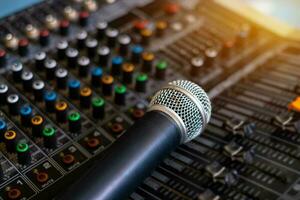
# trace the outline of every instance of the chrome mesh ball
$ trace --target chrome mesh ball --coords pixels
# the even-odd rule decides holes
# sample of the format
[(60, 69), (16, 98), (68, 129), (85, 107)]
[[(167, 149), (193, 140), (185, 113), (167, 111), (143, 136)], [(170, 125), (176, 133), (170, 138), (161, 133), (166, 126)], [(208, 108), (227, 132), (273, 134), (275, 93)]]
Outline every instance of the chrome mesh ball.
[(201, 87), (196, 84), (189, 81), (183, 80), (180, 80), (171, 82), (165, 87), (158, 91), (154, 96), (150, 104), (149, 110), (159, 110), (166, 113), (176, 121), (184, 130), (182, 134), (182, 143), (188, 142), (193, 139), (201, 133), (210, 119), (211, 111), (211, 106), (210, 101), (207, 95)]
[(211, 115), (211, 103), (209, 99), (209, 98), (206, 93), (201, 87), (194, 83), (189, 81), (183, 80), (177, 80), (169, 83), (169, 84), (174, 85), (175, 85), (179, 86), (187, 90), (197, 97), (198, 99), (202, 104), (205, 111), (206, 118), (207, 123), (210, 119)]

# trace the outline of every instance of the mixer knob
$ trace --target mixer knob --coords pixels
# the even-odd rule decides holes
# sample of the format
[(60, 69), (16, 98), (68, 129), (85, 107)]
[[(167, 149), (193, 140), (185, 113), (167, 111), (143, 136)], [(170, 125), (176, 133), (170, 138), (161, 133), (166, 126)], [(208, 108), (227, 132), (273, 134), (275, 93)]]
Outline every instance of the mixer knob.
[(66, 50), (67, 50), (69, 46), (68, 41), (64, 40), (62, 40), (58, 42), (56, 46), (57, 52), (57, 58), (60, 59), (64, 59), (66, 54)]
[(56, 116), (56, 121), (60, 123), (65, 123), (67, 120), (67, 116), (68, 104), (64, 101), (60, 101), (55, 104)]
[(20, 56), (24, 56), (28, 55), (29, 49), (29, 41), (25, 38), (21, 39), (20, 39), (18, 43), (18, 52)]
[(32, 136), (37, 137), (41, 137), (42, 135), (44, 121), (43, 117), (39, 115), (36, 115), (32, 117), (31, 120)]
[(149, 26), (149, 21), (141, 19), (142, 20), (138, 20), (134, 21), (133, 26), (134, 31), (138, 33), (139, 33), (146, 28), (147, 28), (148, 24)]
[(5, 67), (5, 66), (7, 62), (7, 58), (6, 51), (2, 49), (0, 49), (0, 69), (4, 67)]
[(39, 32), (38, 28), (32, 25), (33, 24), (28, 24), (27, 26), (26, 24), (25, 31), (26, 35), (29, 39), (34, 40), (36, 40), (39, 36)]
[(68, 116), (69, 130), (72, 133), (80, 133), (81, 131), (82, 126), (81, 123), (81, 116), (79, 112), (73, 111), (71, 112), (70, 112)]
[(48, 30), (46, 29), (44, 29), (40, 31), (39, 40), (40, 45), (44, 47), (49, 45), (50, 39), (50, 34)]
[(9, 110), (9, 112), (11, 115), (15, 115), (14, 116), (19, 114), (20, 100), (19, 96), (16, 94), (11, 94), (7, 96), (7, 102)]
[(16, 145), (16, 150), (17, 154), (18, 162), (23, 165), (30, 163), (31, 159), (30, 150), (29, 146), (26, 142), (22, 141), (20, 142)]
[(116, 85), (115, 88), (115, 104), (120, 105), (126, 105), (126, 95), (127, 91), (126, 86), (122, 85)]
[(108, 75), (104, 75), (104, 77), (103, 75), (101, 79), (102, 85), (102, 93), (106, 96), (111, 96), (112, 94), (114, 79), (112, 76)]
[(85, 30), (81, 30), (81, 32), (80, 30), (76, 36), (77, 42), (77, 46), (79, 49), (83, 49), (85, 46), (85, 42), (88, 36), (87, 32)]
[(20, 112), (21, 122), (22, 126), (29, 127), (31, 124), (31, 119), (33, 112), (32, 113), (32, 108), (28, 105), (23, 105), (20, 110)]
[(57, 99), (57, 95), (56, 92), (52, 91), (47, 91), (47, 93), (46, 91), (44, 95), (45, 107), (47, 112), (54, 112), (55, 110), (55, 104)]
[(131, 117), (135, 120), (137, 120), (141, 118), (145, 115), (146, 110), (146, 106), (145, 105), (141, 103), (137, 103), (134, 107), (135, 108), (130, 109), (131, 115)]
[(205, 57), (206, 55), (205, 64), (207, 67), (212, 67), (216, 61), (218, 54), (218, 50), (216, 48), (212, 47), (209, 48), (208, 47), (205, 51)]
[(91, 74), (92, 72), (92, 75), (91, 82), (94, 87), (99, 87), (101, 84), (101, 78), (103, 74), (103, 71), (101, 67), (95, 67), (94, 69), (93, 67)]
[(232, 39), (225, 41), (222, 47), (221, 54), (222, 57), (224, 58), (228, 58), (232, 56), (234, 47), (235, 47), (236, 42), (235, 39)]
[(89, 12), (85, 11), (83, 11), (79, 13), (79, 25), (83, 27), (85, 27), (89, 25), (89, 18), (90, 16)]
[(23, 71), (21, 77), (22, 81), (23, 89), (28, 92), (29, 90), (30, 92), (32, 88), (33, 78), (34, 80), (33, 73), (29, 71)]
[(126, 84), (132, 84), (133, 80), (133, 74), (135, 67), (133, 64), (129, 63), (124, 63), (122, 67), (122, 82)]
[(179, 4), (175, 3), (167, 3), (164, 8), (166, 14), (170, 15), (174, 15), (178, 13), (179, 11), (180, 13), (181, 8)]
[(42, 136), (44, 141), (44, 146), (47, 148), (55, 148), (57, 144), (56, 132), (55, 128), (49, 125), (46, 125), (43, 130), (42, 132)]
[(98, 41), (96, 39), (92, 38), (88, 38), (85, 42), (85, 46), (86, 46), (88, 52), (88, 56), (92, 58), (95, 57), (96, 53), (96, 50), (98, 45)]
[(18, 45), (19, 39), (10, 33), (6, 35), (4, 39), (4, 41), (6, 48), (11, 49), (9, 50), (13, 50), (17, 49)]
[(97, 33), (97, 39), (101, 40), (102, 39), (105, 37), (105, 32), (108, 26), (107, 22), (101, 21), (102, 22), (98, 22), (96, 25)]
[(37, 80), (35, 81), (34, 81), (32, 85), (34, 96), (35, 101), (39, 102), (43, 100), (43, 98), (45, 87), (45, 83), (41, 80)]
[(46, 79), (49, 80), (53, 80), (55, 77), (55, 73), (57, 68), (57, 64), (56, 60), (52, 59), (46, 59), (45, 63), (44, 61), (44, 66), (46, 70)]
[(203, 56), (198, 56), (193, 58), (192, 57), (191, 64), (190, 75), (194, 77), (196, 77), (200, 75), (200, 74), (203, 70), (204, 66), (204, 62), (205, 60)]
[(166, 31), (167, 27), (168, 26), (166, 21), (160, 21), (156, 22), (156, 35), (157, 37), (161, 37), (164, 36)]
[(150, 52), (144, 52), (142, 55), (143, 62), (142, 69), (143, 72), (150, 73), (152, 70), (153, 66), (153, 62), (155, 58), (154, 54)]
[(107, 67), (108, 65), (109, 60), (110, 56), (110, 50), (109, 48), (105, 46), (100, 46), (102, 47), (99, 47), (97, 51), (99, 62), (99, 64), (103, 67)]
[(121, 73), (121, 71), (123, 63), (123, 58), (119, 56), (114, 57), (112, 59), (112, 63), (111, 74), (114, 76), (119, 76)]
[(140, 32), (142, 38), (141, 41), (142, 44), (145, 45), (149, 45), (150, 42), (153, 34), (152, 30), (146, 28), (146, 29), (141, 30), (141, 34)]
[(66, 51), (66, 53), (68, 65), (69, 68), (74, 68), (72, 69), (76, 68), (77, 64), (77, 61), (79, 54), (78, 50), (73, 48), (68, 48)]
[(6, 147), (6, 150), (11, 153), (12, 153), (16, 152), (17, 138), (17, 133), (13, 130), (7, 130), (4, 134), (4, 143)]
[(80, 87), (81, 84), (80, 81), (79, 81), (75, 79), (71, 80), (69, 80), (68, 83), (69, 97), (72, 99), (79, 99)]
[(135, 89), (138, 93), (139, 92), (145, 93), (147, 90), (148, 77), (147, 74), (140, 74), (136, 77), (136, 82)]
[(233, 170), (230, 171), (223, 166), (218, 163), (219, 162), (214, 161), (205, 167), (205, 170), (208, 175), (212, 178), (213, 182), (217, 182), (230, 186), (235, 185), (238, 181), (238, 175), (237, 171)]
[(162, 60), (161, 60), (157, 62), (155, 69), (155, 77), (160, 80), (164, 80), (166, 76), (166, 72), (168, 65), (166, 61)]
[(58, 68), (55, 72), (56, 80), (56, 84), (58, 89), (66, 89), (67, 85), (68, 75), (68, 71), (66, 69), (62, 68)]
[(73, 22), (77, 21), (78, 17), (78, 13), (75, 9), (70, 6), (66, 6), (64, 9), (63, 14), (64, 12), (64, 17), (70, 21)]
[(114, 48), (116, 45), (116, 40), (119, 34), (119, 31), (117, 29), (113, 28), (108, 28), (105, 32), (107, 39), (107, 46), (111, 48)]
[(293, 114), (294, 113), (281, 113), (277, 115), (272, 119), (273, 124), (279, 128), (283, 131), (288, 131), (295, 132), (295, 120)]
[(47, 15), (45, 19), (45, 23), (47, 28), (48, 29), (52, 31), (56, 30), (58, 27), (59, 26), (59, 22), (57, 18), (52, 15)]
[(96, 98), (93, 98), (92, 100), (93, 116), (96, 119), (103, 119), (105, 115), (105, 100), (103, 98), (99, 98), (100, 97)]
[(82, 56), (84, 57), (80, 57), (77, 62), (78, 62), (78, 73), (80, 77), (86, 78), (88, 76), (90, 65), (90, 59), (88, 57)]
[(6, 104), (6, 100), (8, 92), (8, 86), (5, 84), (0, 84), (0, 106), (4, 105)]
[(22, 79), (21, 78), (23, 70), (23, 66), (22, 63), (21, 63), (17, 62), (19, 63), (14, 63), (11, 67), (13, 79), (15, 82), (20, 82)]
[(124, 57), (128, 56), (130, 43), (131, 43), (131, 39), (129, 35), (123, 34), (118, 37), (118, 42), (120, 47), (119, 48), (119, 54)]
[(68, 20), (62, 20), (60, 23), (59, 27), (59, 31), (60, 35), (64, 36), (68, 36), (69, 32), (69, 30), (70, 24)]
[(242, 163), (250, 164), (253, 163), (254, 157), (254, 149), (246, 150), (241, 146), (234, 142), (230, 142), (230, 143), (224, 146), (224, 154), (228, 156), (232, 161), (238, 161)]
[(43, 52), (40, 52), (36, 53), (34, 57), (35, 61), (35, 68), (40, 71), (44, 69), (44, 63), (47, 57), (46, 53), (42, 51)]
[(226, 130), (230, 131), (233, 135), (238, 135), (242, 137), (249, 137), (254, 134), (256, 127), (257, 126), (253, 123), (249, 123), (245, 121), (234, 118), (227, 120), (226, 121), (224, 125)]
[(141, 56), (144, 50), (142, 46), (138, 45), (134, 45), (132, 48), (131, 53), (131, 58), (132, 62), (137, 64), (140, 63), (141, 59)]
[(0, 142), (3, 141), (4, 137), (4, 134), (7, 130), (7, 124), (5, 120), (1, 118), (0, 119)]
[(91, 88), (87, 87), (83, 87), (80, 91), (80, 105), (82, 108), (89, 109), (91, 105), (92, 92)]

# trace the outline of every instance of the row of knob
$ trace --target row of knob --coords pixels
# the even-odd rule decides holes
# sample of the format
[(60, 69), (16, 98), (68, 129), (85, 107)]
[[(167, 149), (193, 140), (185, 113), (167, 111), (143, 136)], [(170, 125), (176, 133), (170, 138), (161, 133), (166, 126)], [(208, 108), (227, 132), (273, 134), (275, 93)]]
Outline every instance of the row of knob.
[[(109, 27), (107, 22), (100, 21), (102, 22), (97, 23), (96, 28), (97, 32), (95, 36), (95, 39), (91, 40), (88, 37), (88, 33), (84, 30), (79, 31), (76, 36), (77, 46), (78, 48), (82, 48), (85, 46), (93, 48), (96, 45), (98, 41), (106, 40), (106, 45), (111, 48), (117, 47), (117, 43), (120, 47), (121, 54), (126, 54), (126, 50), (127, 46), (131, 43), (131, 38), (126, 34), (120, 34), (118, 30), (114, 28)], [(30, 43), (29, 39), (25, 38), (19, 39), (12, 34), (8, 33), (4, 39), (5, 42), (5, 46), (9, 49), (13, 50), (18, 49), (19, 56), (24, 56), (28, 55)], [(29, 25), (29, 30), (35, 34), (35, 40), (38, 40), (40, 45), (44, 47), (48, 46), (51, 41), (51, 34), (48, 29), (44, 29), (39, 31), (31, 25)], [(141, 22), (137, 21), (134, 26), (134, 31), (139, 30), (140, 40), (141, 44), (145, 45), (149, 44), (153, 35), (153, 31), (146, 26), (140, 26)], [(156, 24), (156, 35), (159, 37), (163, 36), (167, 27), (167, 23), (164, 21), (158, 21)], [(62, 20), (60, 24), (59, 33), (63, 36), (68, 36), (70, 27), (70, 23), (66, 20)]]
[[(89, 102), (92, 95), (92, 91), (90, 88), (86, 87), (81, 88), (81, 84), (79, 80), (69, 78), (68, 74), (68, 70), (63, 68), (55, 67), (52, 71), (48, 70), (46, 74), (47, 80), (51, 80), (55, 79), (57, 89), (63, 90), (68, 89), (70, 98), (73, 99), (78, 99), (82, 100), (83, 107), (87, 107), (85, 101), (88, 100)], [(32, 91), (36, 101), (42, 101), (44, 96), (45, 90), (45, 83), (40, 80), (34, 80), (34, 75), (31, 71), (23, 70), (23, 66), (20, 62), (12, 66), (12, 77), (15, 83), (22, 83), (24, 90), (28, 92)], [(91, 84), (95, 87), (102, 87), (102, 93), (106, 96), (112, 96), (113, 92), (113, 88), (115, 91), (115, 100), (116, 104), (119, 104), (119, 97), (120, 97), (118, 92), (120, 88), (124, 88), (121, 90), (126, 92), (126, 86), (117, 84), (114, 88), (114, 77), (110, 75), (103, 75), (102, 68), (96, 67), (91, 70), (90, 74), (90, 78)], [(125, 64), (115, 63), (114, 62), (112, 70), (115, 74), (121, 67), (122, 81), (125, 84), (132, 84), (134, 77), (134, 65), (129, 63)], [(148, 76), (146, 73), (139, 73), (135, 78), (135, 90), (138, 92), (147, 92), (147, 88)], [(157, 63), (156, 69), (156, 77), (159, 79), (164, 79), (166, 72), (167, 64), (164, 60)], [(0, 96), (1, 94), (4, 100), (7, 92), (7, 88), (3, 86), (0, 90)], [(45, 64), (53, 66), (54, 60), (50, 61)], [(86, 75), (87, 69), (85, 69), (83, 74), (82, 69), (78, 73)], [(115, 62), (119, 62), (118, 60)]]

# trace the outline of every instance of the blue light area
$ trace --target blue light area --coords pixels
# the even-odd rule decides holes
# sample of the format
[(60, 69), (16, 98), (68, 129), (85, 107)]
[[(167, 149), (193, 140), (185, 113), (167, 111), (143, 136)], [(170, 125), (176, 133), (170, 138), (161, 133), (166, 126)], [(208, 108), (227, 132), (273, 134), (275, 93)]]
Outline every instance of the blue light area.
[(0, 18), (7, 16), (13, 13), (30, 6), (36, 3), (43, 1), (44, 0), (0, 0)]
[(257, 10), (266, 15), (272, 16), (282, 22), (288, 23), (290, 25), (300, 28), (300, 14), (299, 10), (300, 6), (300, 1), (298, 0), (247, 0), (245, 1)]

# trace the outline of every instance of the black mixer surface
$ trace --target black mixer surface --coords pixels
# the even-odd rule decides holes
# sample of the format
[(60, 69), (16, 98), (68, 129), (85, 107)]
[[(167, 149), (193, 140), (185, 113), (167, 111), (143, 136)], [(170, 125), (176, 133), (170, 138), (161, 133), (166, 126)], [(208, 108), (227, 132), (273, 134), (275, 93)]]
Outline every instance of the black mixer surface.
[(129, 126), (144, 115), (152, 95), (165, 83), (178, 79), (187, 79), (196, 82), (208, 92), (213, 104), (212, 118), (204, 133), (194, 140), (176, 149), (128, 199), (135, 200), (167, 200), (300, 200), (300, 85), (300, 43), (283, 39), (211, 1), (183, 0), (172, 1), (160, 0), (118, 0), (114, 1), (46, 0), (4, 17), (0, 21), (0, 199), (53, 199), (57, 193), (63, 191), (93, 164), (94, 160), (101, 157), (106, 148), (119, 138)]

